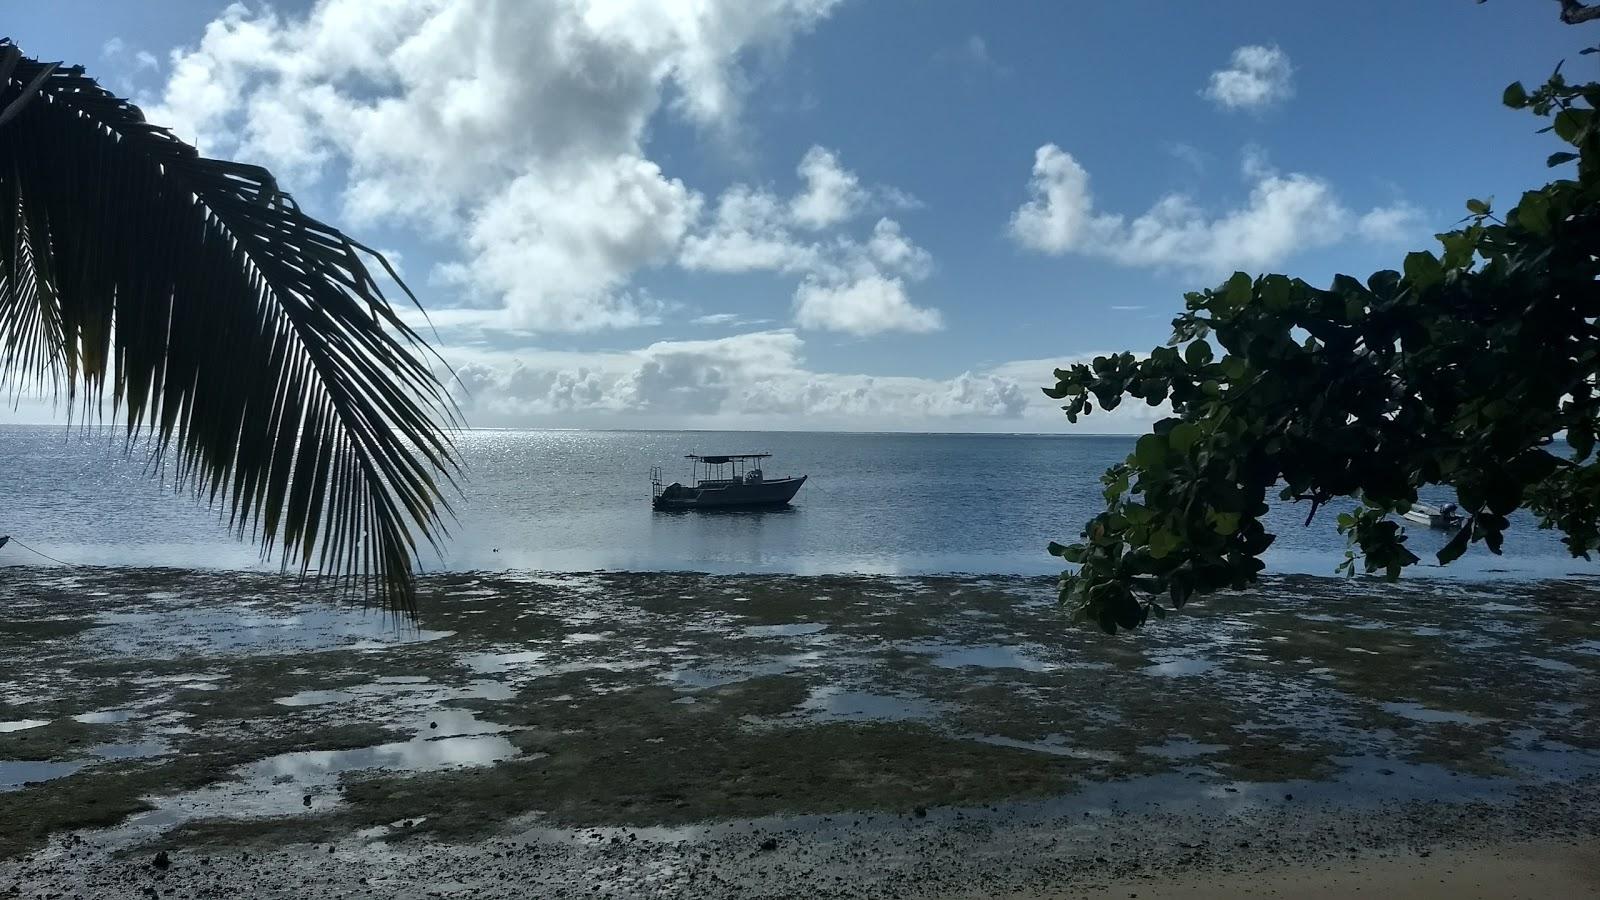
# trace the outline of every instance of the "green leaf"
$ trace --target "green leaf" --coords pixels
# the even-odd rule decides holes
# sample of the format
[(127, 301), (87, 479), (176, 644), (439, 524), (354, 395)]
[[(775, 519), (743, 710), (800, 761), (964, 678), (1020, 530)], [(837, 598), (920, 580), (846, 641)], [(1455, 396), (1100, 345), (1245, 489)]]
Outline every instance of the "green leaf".
[(147, 119), (138, 107), (106, 91), (81, 69), (28, 59), (9, 39), (0, 43), (0, 384), (16, 389), (37, 384), (97, 421), (126, 426), (129, 450), (137, 440), (153, 450), (149, 470), (222, 512), (236, 535), (252, 534), (264, 555), (281, 554), (283, 566), (340, 580), (393, 610), (413, 611), (416, 594), (413, 570), (424, 550), (441, 548), (450, 514), (447, 492), (460, 472), (452, 435), (459, 418), (448, 389), (435, 374), (435, 357), (385, 296), (377, 279), (395, 274), (387, 261), (338, 229), (306, 214), (262, 167), (208, 158)]
[(1468, 545), (1472, 529), (1472, 523), (1470, 518), (1456, 533), (1437, 554), (1440, 565), (1447, 565), (1462, 556)]
[(1189, 422), (1183, 422), (1173, 428), (1167, 439), (1171, 448), (1180, 453), (1185, 453), (1202, 438), (1202, 430), (1196, 425)]
[(1158, 470), (1164, 467), (1168, 453), (1167, 440), (1160, 435), (1151, 433), (1143, 435), (1137, 440), (1134, 457), (1140, 466), (1148, 470)]
[(1424, 290), (1442, 281), (1444, 270), (1439, 260), (1431, 253), (1424, 251), (1408, 253), (1404, 262), (1405, 277), (1419, 290)]
[(1192, 367), (1199, 367), (1208, 364), (1212, 358), (1212, 349), (1206, 341), (1194, 341), (1188, 345), (1185, 351), (1185, 360)]
[(1577, 159), (1579, 158), (1579, 154), (1568, 152), (1558, 152), (1550, 155), (1547, 159), (1547, 167), (1555, 167)]
[(1520, 82), (1514, 82), (1504, 90), (1502, 99), (1504, 106), (1519, 109), (1527, 105), (1528, 97), (1526, 90)]
[(1241, 514), (1233, 513), (1213, 512), (1212, 516), (1214, 529), (1220, 536), (1231, 536), (1237, 532)]
[(1182, 543), (1180, 537), (1165, 529), (1159, 529), (1151, 535), (1149, 541), (1149, 552), (1151, 557), (1155, 559), (1164, 559)]
[(1549, 198), (1540, 192), (1532, 191), (1525, 193), (1516, 210), (1517, 223), (1529, 231), (1539, 235), (1548, 234), (1550, 230), (1549, 213)]
[(1488, 215), (1490, 211), (1490, 207), (1486, 202), (1476, 199), (1469, 199), (1466, 203), (1466, 207), (1469, 212), (1475, 215)]
[(1273, 312), (1282, 312), (1288, 310), (1292, 304), (1292, 283), (1286, 276), (1275, 274), (1270, 274), (1263, 279), (1260, 293), (1263, 302), (1267, 309)]
[(1253, 287), (1253, 279), (1245, 272), (1236, 272), (1227, 282), (1225, 288), (1225, 298), (1227, 303), (1231, 308), (1238, 309), (1247, 305), (1251, 299)]
[(1582, 134), (1586, 129), (1592, 116), (1592, 111), (1574, 108), (1568, 108), (1558, 113), (1553, 121), (1553, 128), (1557, 136), (1568, 143), (1577, 144)]

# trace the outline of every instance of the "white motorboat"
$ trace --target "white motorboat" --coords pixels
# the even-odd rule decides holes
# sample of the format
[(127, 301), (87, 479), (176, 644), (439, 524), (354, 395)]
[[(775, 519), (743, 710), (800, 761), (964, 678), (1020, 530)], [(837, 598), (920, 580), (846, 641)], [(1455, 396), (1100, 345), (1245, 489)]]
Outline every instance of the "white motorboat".
[(719, 509), (784, 506), (789, 503), (806, 480), (807, 475), (768, 479), (761, 468), (762, 461), (771, 457), (771, 453), (703, 455), (691, 454), (685, 457), (692, 462), (691, 485), (676, 482), (663, 486), (660, 467), (651, 469), (652, 504), (657, 510)]

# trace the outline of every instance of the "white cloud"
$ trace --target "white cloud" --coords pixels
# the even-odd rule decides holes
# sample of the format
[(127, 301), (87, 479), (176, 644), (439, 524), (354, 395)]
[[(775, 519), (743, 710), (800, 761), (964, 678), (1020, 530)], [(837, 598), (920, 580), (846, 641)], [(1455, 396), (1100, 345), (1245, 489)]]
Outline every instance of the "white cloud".
[(870, 193), (859, 188), (859, 178), (841, 167), (835, 154), (814, 146), (798, 166), (807, 186), (787, 201), (766, 189), (737, 183), (724, 192), (717, 202), (708, 227), (685, 238), (678, 261), (685, 269), (722, 272), (768, 271), (802, 276), (794, 295), (795, 322), (802, 327), (867, 335), (890, 331), (929, 332), (943, 327), (939, 311), (916, 307), (907, 296), (907, 282), (925, 279), (933, 269), (932, 255), (910, 240), (896, 220), (880, 217), (864, 241), (839, 232), (830, 239), (800, 232), (841, 224), (860, 214), (871, 201)]
[(739, 313), (713, 313), (697, 316), (690, 320), (692, 324), (706, 326), (731, 327), (769, 324), (770, 320), (747, 318)]
[(889, 331), (928, 332), (942, 329), (942, 318), (938, 311), (916, 307), (908, 299), (901, 279), (872, 273), (855, 280), (832, 284), (808, 279), (797, 288), (794, 300), (797, 322), (801, 327), (837, 331), (863, 336)]
[(101, 53), (102, 57), (107, 59), (119, 57), (126, 51), (126, 45), (122, 38), (114, 36), (104, 42), (102, 46)]
[(696, 215), (699, 201), (680, 181), (666, 179), (654, 163), (634, 156), (596, 162), (585, 170), (563, 170), (563, 180), (552, 181), (528, 175), (517, 178), (475, 212), (466, 240), (474, 262), (445, 268), (444, 275), (481, 299), (502, 299), (509, 314), (506, 325), (541, 330), (582, 331), (642, 324), (652, 319), (653, 310), (635, 294), (621, 292), (628, 274), (638, 267), (669, 261)]
[(945, 379), (818, 372), (805, 365), (803, 338), (790, 331), (764, 331), (702, 341), (662, 341), (637, 350), (589, 354), (555, 353), (508, 354), (449, 350), (452, 359), (464, 353), (469, 360), (458, 367), (463, 404), (472, 421), (484, 424), (532, 424), (550, 420), (602, 425), (622, 420), (635, 424), (814, 427), (819, 428), (948, 428), (954, 425), (1005, 430), (1036, 428), (1054, 430), (1064, 424), (1056, 405), (1037, 390), (1060, 362), (1032, 361), (967, 372)]
[(1054, 144), (1046, 144), (1036, 151), (1030, 188), (1033, 198), (1022, 205), (1013, 215), (1010, 225), (1012, 237), (1024, 247), (1055, 255), (1084, 246), (1102, 246), (1108, 243), (1108, 233), (1115, 230), (1117, 222), (1110, 217), (1095, 216), (1088, 186), (1089, 174), (1074, 158)]
[(821, 246), (796, 238), (789, 226), (788, 205), (771, 192), (741, 184), (732, 186), (718, 198), (709, 228), (685, 238), (679, 263), (689, 270), (724, 272), (772, 271), (784, 272), (803, 271), (816, 266), (822, 253)]
[[(647, 158), (645, 139), (651, 119), (665, 107), (702, 129), (731, 129), (749, 82), (743, 63), (756, 51), (781, 48), (829, 14), (837, 0), (712, 0), (691, 4), (662, 4), (645, 0), (545, 0), (484, 4), (405, 0), (321, 0), (302, 16), (233, 5), (208, 26), (198, 46), (173, 52), (167, 84), (148, 115), (206, 151), (268, 163), (291, 186), (337, 190), (343, 217), (354, 224), (415, 225), (444, 242), (457, 242), (462, 259), (443, 271), (447, 281), (463, 285), (478, 304), (500, 306), (507, 320), (535, 330), (587, 330), (648, 321), (653, 305), (626, 285), (636, 270), (671, 259), (703, 204), (700, 195)], [(331, 170), (347, 176), (342, 184), (319, 184)]]
[(1389, 207), (1375, 208), (1362, 215), (1357, 222), (1357, 230), (1362, 236), (1371, 241), (1389, 243), (1397, 243), (1416, 236), (1420, 228), (1421, 212), (1415, 207), (1402, 203)]
[(1287, 54), (1276, 46), (1248, 45), (1237, 48), (1233, 53), (1229, 67), (1212, 72), (1207, 87), (1200, 93), (1224, 109), (1260, 110), (1286, 100), (1293, 95), (1292, 68)]
[(932, 271), (932, 256), (904, 236), (898, 223), (892, 219), (882, 218), (876, 224), (867, 245), (868, 252), (873, 260), (887, 270), (901, 272), (914, 279), (924, 278)]
[(792, 220), (802, 227), (816, 231), (851, 219), (866, 202), (868, 194), (861, 187), (857, 175), (842, 168), (833, 152), (819, 146), (813, 146), (802, 159), (797, 169), (805, 184), (805, 189), (790, 202)]
[(1030, 190), (1034, 196), (1015, 212), (1010, 224), (1011, 235), (1022, 247), (1053, 255), (1076, 253), (1104, 258), (1123, 265), (1169, 267), (1213, 276), (1238, 269), (1254, 270), (1273, 265), (1302, 250), (1326, 246), (1354, 237), (1383, 240), (1399, 236), (1415, 214), (1406, 206), (1379, 207), (1358, 215), (1345, 206), (1325, 180), (1301, 173), (1275, 174), (1259, 159), (1246, 166), (1246, 174), (1255, 179), (1245, 205), (1217, 215), (1210, 215), (1182, 194), (1161, 197), (1148, 211), (1133, 219), (1096, 211), (1086, 170), (1069, 154), (1052, 143), (1037, 150)]

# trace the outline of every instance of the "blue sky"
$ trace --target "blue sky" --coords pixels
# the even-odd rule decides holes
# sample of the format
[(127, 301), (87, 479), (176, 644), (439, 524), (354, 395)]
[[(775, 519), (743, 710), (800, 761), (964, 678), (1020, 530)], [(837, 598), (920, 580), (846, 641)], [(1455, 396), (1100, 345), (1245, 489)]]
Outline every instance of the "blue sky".
[[(178, 0), (109, 4), (56, 0), (11, 11), (10, 32), (30, 55), (80, 62), (207, 153), (265, 163), (310, 210), (395, 255), (431, 313), (446, 357), (459, 371), (468, 421), (482, 425), (1054, 431), (1068, 428), (1038, 389), (1058, 361), (1162, 343), (1183, 291), (1215, 283), (1235, 268), (1283, 270), (1315, 281), (1390, 266), (1459, 218), (1466, 196), (1511, 197), (1544, 180), (1548, 142), (1531, 118), (1498, 107), (1506, 82), (1540, 80), (1561, 57), (1581, 76), (1595, 64), (1576, 52), (1594, 37), (1557, 21), (1554, 4), (1524, 0), (1308, 3), (920, 3), (907, 0), (709, 0), (693, 4), (615, 0), (453, 3), (400, 0), (228, 5)], [(1079, 426), (1092, 432), (1143, 429), (1152, 412), (1136, 410)], [(27, 403), (10, 418), (39, 418), (44, 408)]]

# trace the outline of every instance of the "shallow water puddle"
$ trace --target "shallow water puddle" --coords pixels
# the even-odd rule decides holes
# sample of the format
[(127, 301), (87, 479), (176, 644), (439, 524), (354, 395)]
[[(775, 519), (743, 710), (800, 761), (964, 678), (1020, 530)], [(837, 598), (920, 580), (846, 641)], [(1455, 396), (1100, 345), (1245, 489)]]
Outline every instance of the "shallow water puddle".
[(1490, 723), (1496, 720), (1466, 713), (1435, 709), (1413, 702), (1387, 702), (1380, 705), (1385, 711), (1414, 721), (1433, 724), (1445, 724), (1478, 725)]
[(868, 720), (891, 721), (931, 720), (939, 715), (943, 706), (933, 701), (915, 697), (846, 690), (830, 685), (813, 688), (808, 698), (800, 704), (799, 710), (810, 717), (828, 720)]
[(0, 761), (0, 792), (15, 790), (28, 783), (46, 781), (66, 776), (74, 773), (87, 764), (83, 761), (65, 761), (55, 762), (33, 761)]
[(74, 721), (84, 724), (113, 724), (127, 721), (132, 718), (134, 714), (133, 710), (119, 709), (111, 709), (77, 714), (71, 717)]
[(462, 663), (475, 672), (482, 674), (502, 673), (525, 668), (542, 661), (549, 656), (548, 652), (535, 650), (469, 654), (461, 657)]
[(315, 651), (335, 649), (377, 649), (399, 644), (432, 641), (453, 633), (403, 627), (390, 617), (347, 608), (302, 604), (284, 610), (240, 615), (239, 611), (192, 606), (165, 608), (155, 611), (109, 612), (96, 615), (96, 623), (115, 627), (95, 628), (85, 637), (103, 653), (170, 659), (182, 655), (222, 656)]
[[(289, 707), (305, 707), (349, 703), (359, 700), (403, 703), (406, 707), (429, 706), (451, 699), (482, 699), (500, 701), (511, 699), (517, 692), (515, 688), (498, 681), (484, 679), (474, 680), (460, 688), (447, 688), (433, 684), (429, 678), (422, 676), (389, 676), (379, 678), (371, 683), (335, 689), (310, 689), (274, 699), (275, 703)], [(391, 699), (404, 695), (403, 701)]]
[(194, 817), (250, 818), (291, 815), (325, 809), (340, 802), (339, 781), (344, 774), (368, 771), (389, 774), (421, 773), (491, 765), (518, 755), (520, 750), (503, 735), (509, 727), (479, 720), (472, 711), (442, 708), (430, 710), (416, 738), (354, 749), (302, 751), (279, 754), (235, 769), (236, 779), (191, 792), (152, 800), (158, 811), (139, 819), (138, 825), (166, 827)]
[(1195, 657), (1179, 657), (1139, 669), (1142, 674), (1163, 677), (1190, 677), (1208, 674), (1218, 667), (1218, 662)]
[(5, 721), (0, 721), (0, 733), (5, 733), (31, 729), (44, 726), (49, 724), (49, 720), (26, 719), (21, 720)]
[(789, 637), (815, 634), (825, 631), (828, 627), (825, 623), (803, 622), (801, 623), (758, 625), (746, 626), (743, 630), (743, 635), (747, 637)]
[(1041, 659), (1029, 652), (1026, 647), (999, 645), (955, 645), (923, 644), (919, 645), (906, 645), (901, 648), (911, 652), (932, 655), (932, 664), (944, 668), (964, 668), (969, 667), (999, 669), (1016, 669), (1033, 672), (1052, 671), (1061, 667)]
[(971, 734), (961, 736), (965, 739), (996, 746), (1008, 747), (1053, 755), (1102, 762), (1116, 762), (1122, 760), (1122, 755), (1113, 751), (1094, 750), (1067, 745), (1065, 735), (1050, 735), (1043, 739), (1035, 741), (1028, 741), (996, 735)]

